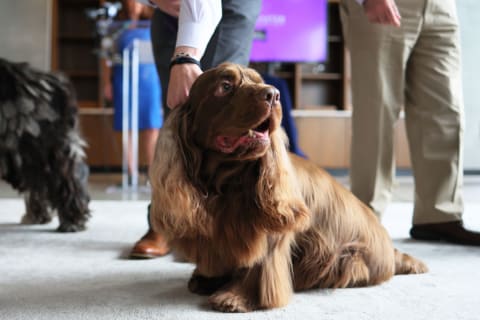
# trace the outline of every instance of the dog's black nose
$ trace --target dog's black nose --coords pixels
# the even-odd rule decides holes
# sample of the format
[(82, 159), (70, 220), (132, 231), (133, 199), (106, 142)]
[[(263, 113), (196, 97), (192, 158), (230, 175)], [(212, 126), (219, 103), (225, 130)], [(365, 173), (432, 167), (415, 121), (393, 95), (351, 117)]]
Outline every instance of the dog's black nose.
[(279, 101), (280, 95), (279, 91), (276, 88), (272, 87), (268, 87), (267, 89), (266, 87), (262, 93), (264, 99), (272, 105), (276, 102)]

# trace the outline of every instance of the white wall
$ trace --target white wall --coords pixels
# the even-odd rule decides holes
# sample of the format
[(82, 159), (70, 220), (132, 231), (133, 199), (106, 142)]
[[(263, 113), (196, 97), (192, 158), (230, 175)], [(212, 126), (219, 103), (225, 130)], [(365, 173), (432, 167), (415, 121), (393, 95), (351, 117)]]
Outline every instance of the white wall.
[(457, 0), (458, 12), (460, 21), (463, 67), (463, 82), (466, 120), (465, 143), (465, 160), (464, 162), (466, 170), (480, 170), (480, 0)]
[(13, 61), (20, 62), (28, 62), (32, 65), (42, 70), (50, 70), (51, 66), (51, 39), (52, 17), (52, 10), (53, 0), (0, 0), (0, 57)]

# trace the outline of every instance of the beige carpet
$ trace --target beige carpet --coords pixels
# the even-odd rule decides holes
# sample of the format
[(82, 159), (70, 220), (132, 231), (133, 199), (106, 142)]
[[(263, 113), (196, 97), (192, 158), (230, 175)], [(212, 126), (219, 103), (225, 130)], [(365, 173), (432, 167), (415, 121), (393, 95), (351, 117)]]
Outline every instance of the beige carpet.
[[(391, 205), (383, 221), (399, 248), (424, 260), (432, 270), (429, 274), (414, 276), (398, 276), (383, 285), (367, 288), (333, 290), (316, 290), (295, 294), (289, 305), (281, 309), (243, 314), (222, 314), (210, 310), (206, 304), (206, 298), (190, 294), (185, 286), (193, 269), (192, 265), (173, 261), (171, 256), (154, 260), (132, 261), (121, 258), (146, 228), (145, 215), (147, 201), (96, 200), (92, 202), (93, 216), (87, 231), (74, 234), (60, 234), (52, 231), (57, 227), (57, 220), (45, 226), (23, 226), (17, 224), (24, 211), (23, 203), (18, 199), (5, 199), (0, 199), (0, 320), (27, 319), (191, 319), (195, 320), (210, 319), (343, 319), (347, 320), (396, 319), (466, 320), (480, 319), (480, 248), (474, 248), (450, 245), (415, 242), (408, 238), (412, 205), (407, 202), (398, 202)], [(468, 202), (465, 217), (467, 226), (480, 230), (480, 202)]]

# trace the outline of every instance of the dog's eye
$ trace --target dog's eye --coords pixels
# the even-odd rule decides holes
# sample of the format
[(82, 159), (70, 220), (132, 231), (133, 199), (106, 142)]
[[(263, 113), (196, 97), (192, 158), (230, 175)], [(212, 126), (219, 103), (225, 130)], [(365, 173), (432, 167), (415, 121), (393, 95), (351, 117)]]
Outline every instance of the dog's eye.
[(233, 84), (229, 81), (222, 81), (216, 91), (216, 95), (219, 96), (223, 96), (231, 92), (233, 88)]
[(224, 92), (228, 92), (234, 87), (228, 82), (223, 82), (222, 84), (222, 88)]

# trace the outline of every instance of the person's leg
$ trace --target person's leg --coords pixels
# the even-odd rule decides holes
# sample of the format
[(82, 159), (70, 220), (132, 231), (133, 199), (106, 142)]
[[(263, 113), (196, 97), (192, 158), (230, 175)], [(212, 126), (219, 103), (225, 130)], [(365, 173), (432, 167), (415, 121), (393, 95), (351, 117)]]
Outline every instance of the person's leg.
[[(353, 0), (344, 0), (341, 4), (342, 25), (346, 42), (351, 54), (351, 77), (353, 110), (352, 115), (352, 137), (350, 175), (352, 192), (362, 201), (373, 209), (376, 213), (380, 217), (390, 199), (395, 167), (394, 158), (394, 127), (403, 103), (404, 93), (404, 75), (410, 48), (418, 33), (420, 21), (414, 16), (410, 17), (407, 13), (403, 14), (402, 26), (398, 28), (370, 23), (365, 15), (361, 6)], [(414, 2), (418, 0), (398, 1), (399, 6), (403, 2)]]
[[(410, 146), (413, 170), (415, 178), (415, 206), (413, 224), (419, 224), (460, 220), (463, 209), (461, 190), (462, 178), (461, 152), (463, 123), (463, 104), (461, 94), (460, 56), (458, 23), (454, 17), (455, 11), (449, 12), (443, 11), (441, 15), (434, 13), (435, 17), (430, 18), (427, 6), (424, 27), (412, 52), (407, 72), (407, 91), (405, 108), (406, 116), (406, 125)], [(437, 10), (443, 7), (450, 2), (454, 4), (454, 0), (436, 0), (429, 3), (438, 3)]]
[(161, 84), (162, 96), (163, 120), (166, 119), (170, 110), (167, 106), (166, 102), (169, 77), (169, 66), (171, 58), (175, 49), (178, 24), (177, 18), (168, 15), (157, 9), (154, 14), (151, 20), (151, 32), (152, 46), (155, 63)]
[(463, 210), (462, 185), (463, 176), (462, 157), (463, 128), (464, 122), (461, 77), (459, 30), (456, 13), (455, 0), (429, 0), (425, 12), (425, 21), (419, 38), (413, 50), (407, 72), (406, 122), (415, 181), (415, 206), (411, 234), (413, 238), (429, 240), (443, 240), (465, 244), (480, 245), (480, 234), (465, 230), (461, 223)]
[[(410, 144), (410, 150), (415, 181), (415, 207), (413, 223), (418, 224), (459, 220), (463, 209), (462, 196), (460, 190), (462, 182), (461, 148), (463, 125), (463, 104), (461, 94), (460, 56), (458, 23), (454, 17), (455, 13), (454, 8), (449, 8), (450, 12), (443, 11), (441, 15), (435, 13), (428, 14), (429, 5), (426, 11), (424, 27), (412, 53), (407, 72), (407, 96), (405, 108), (407, 131)], [(439, 0), (429, 2), (438, 3), (437, 10), (441, 8), (445, 10), (445, 4), (450, 2), (454, 4), (454, 0)]]
[(148, 259), (160, 257), (165, 255), (169, 253), (170, 249), (167, 242), (161, 233), (156, 232), (151, 228), (150, 219), (150, 203), (147, 209), (147, 219), (149, 227), (146, 233), (137, 241), (132, 249), (129, 254), (129, 259)]
[(223, 10), (222, 15), (222, 19), (207, 47), (202, 62), (202, 66), (204, 70), (214, 67), (224, 62), (232, 62), (244, 65), (248, 65), (250, 56), (250, 52), (254, 33), (254, 27), (261, 8), (261, 0), (245, 0), (241, 1), (233, 0), (223, 0), (222, 3)]
[(150, 167), (151, 163), (153, 162), (156, 144), (159, 132), (159, 129), (145, 129), (140, 132), (141, 140), (143, 141), (144, 147), (144, 151), (143, 151), (147, 160), (148, 167)]
[[(131, 131), (130, 131), (126, 134), (128, 134), (127, 151), (127, 167), (129, 178), (129, 180), (133, 171), (132, 162), (133, 160), (132, 143)], [(121, 132), (115, 132), (115, 136), (116, 136), (118, 140), (121, 140), (123, 135), (124, 134), (120, 131)]]
[[(157, 71), (160, 79), (162, 94), (163, 120), (167, 118), (170, 110), (166, 105), (166, 94), (168, 86), (169, 76), (169, 63), (175, 48), (177, 29), (177, 19), (164, 13), (159, 10), (155, 10), (154, 14), (151, 21), (151, 34), (153, 54)], [(150, 205), (149, 205), (147, 214), (148, 228), (147, 232), (135, 244), (130, 253), (130, 258), (154, 258), (162, 256), (169, 252), (169, 248), (163, 236), (159, 233), (154, 231), (151, 226), (149, 217)]]

